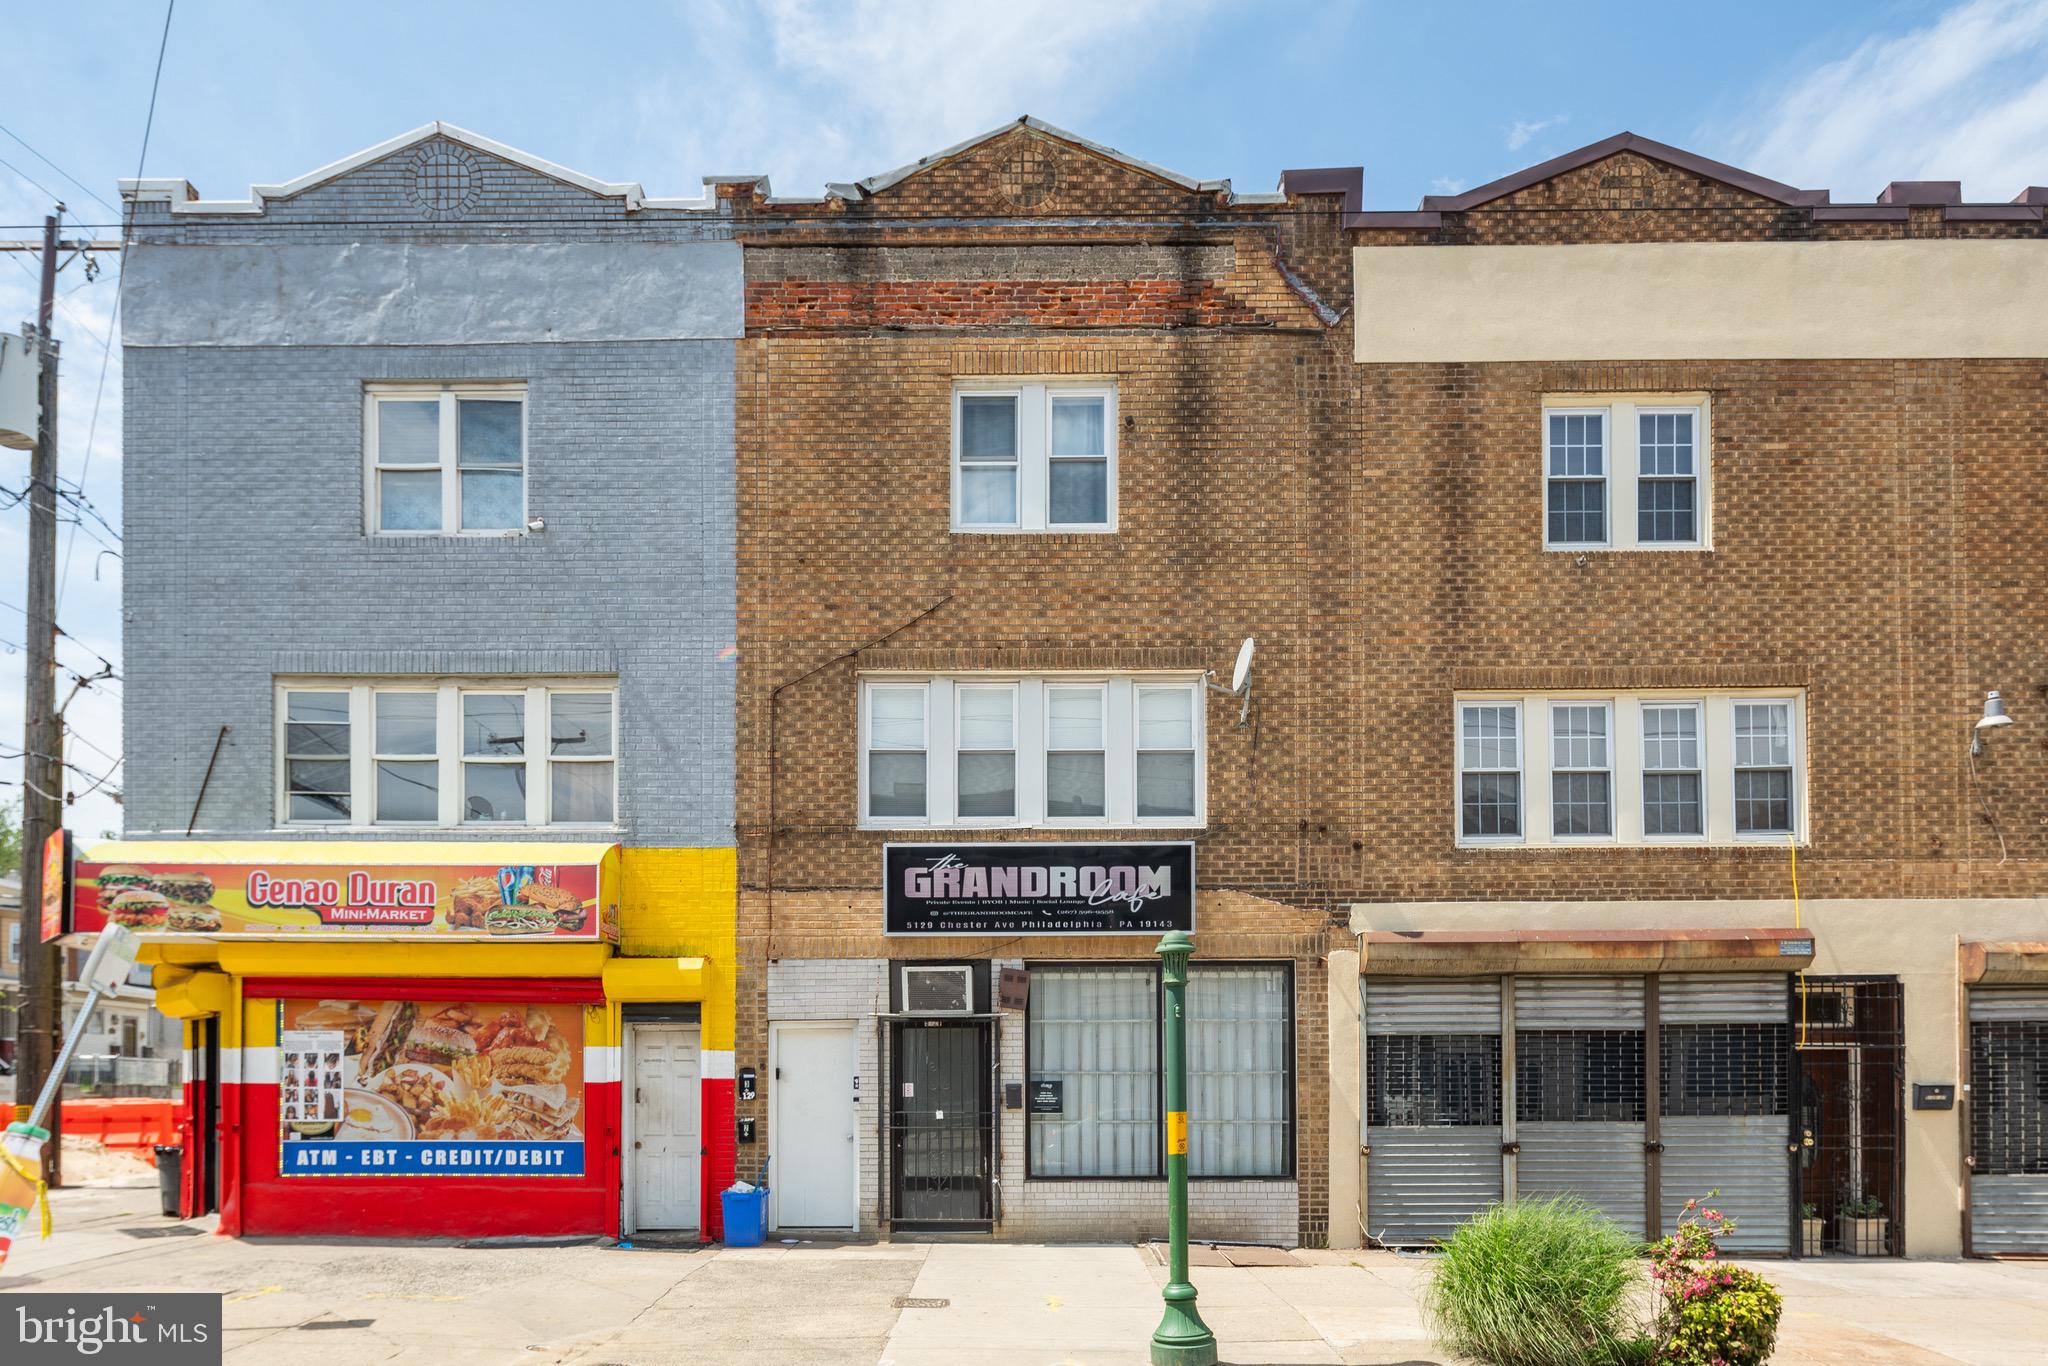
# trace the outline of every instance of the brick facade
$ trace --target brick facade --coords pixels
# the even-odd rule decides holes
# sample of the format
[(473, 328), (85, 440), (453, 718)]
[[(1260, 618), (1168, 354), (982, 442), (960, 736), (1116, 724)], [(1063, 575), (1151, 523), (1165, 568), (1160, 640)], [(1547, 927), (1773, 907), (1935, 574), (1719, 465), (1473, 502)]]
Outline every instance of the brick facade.
[[(1330, 304), (1280, 257), (1284, 206), (1235, 205), (1221, 192), (1193, 193), (1036, 130), (1018, 129), (879, 192), (854, 209), (772, 210), (795, 220), (747, 231), (748, 329), (738, 360), (740, 631), (741, 1056), (762, 1050), (778, 959), (1151, 960), (1151, 941), (1075, 938), (1016, 940), (884, 939), (878, 888), (883, 833), (858, 829), (857, 678), (867, 670), (1227, 670), (1244, 635), (1261, 640), (1254, 723), (1240, 730), (1234, 700), (1215, 698), (1208, 710), (1208, 824), (1199, 830), (1112, 831), (1110, 838), (1196, 838), (1201, 956), (1292, 960), (1297, 984), (1295, 1175), (1286, 1182), (1219, 1183), (1197, 1200), (1210, 1235), (1321, 1242), (1326, 1193), (1322, 955), (1338, 888), (1318, 885), (1302, 857), (1316, 813), (1334, 800), (1317, 674), (1336, 561), (1325, 555), (1328, 507), (1317, 491), (1341, 461), (1337, 430), (1312, 378), (1331, 370)], [(951, 396), (957, 378), (1079, 376), (1115, 381), (1120, 431), (1116, 534), (956, 534), (949, 529)], [(1004, 1112), (1000, 1233), (1031, 1237), (1116, 1237), (1157, 1224), (1156, 1184), (1024, 1181), (1022, 1112)], [(1019, 163), (1041, 166), (1059, 191), (1025, 219), (1000, 186)], [(1024, 1017), (1008, 1012), (1000, 1026), (1006, 1079), (1021, 1081)], [(973, 830), (933, 838), (1059, 838), (1059, 832)]]

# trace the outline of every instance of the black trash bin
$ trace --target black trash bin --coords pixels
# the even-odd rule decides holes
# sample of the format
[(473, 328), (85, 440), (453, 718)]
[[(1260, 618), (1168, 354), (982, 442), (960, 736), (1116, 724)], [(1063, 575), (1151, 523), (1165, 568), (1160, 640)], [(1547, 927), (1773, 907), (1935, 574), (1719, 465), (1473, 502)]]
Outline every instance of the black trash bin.
[(182, 1146), (168, 1145), (155, 1145), (154, 1152), (159, 1179), (161, 1210), (164, 1217), (177, 1218), (181, 1213)]

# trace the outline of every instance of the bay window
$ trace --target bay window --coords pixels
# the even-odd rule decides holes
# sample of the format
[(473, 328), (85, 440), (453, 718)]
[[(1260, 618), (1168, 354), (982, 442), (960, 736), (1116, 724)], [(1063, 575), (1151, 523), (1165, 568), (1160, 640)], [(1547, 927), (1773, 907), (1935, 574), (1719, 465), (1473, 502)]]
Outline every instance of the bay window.
[(612, 826), (616, 811), (616, 696), (611, 683), (480, 679), (463, 682), (289, 681), (277, 685), (278, 818), (284, 823), (371, 826)]
[(860, 825), (867, 828), (942, 827), (1189, 827), (1205, 823), (1202, 694), (1199, 676), (956, 675), (864, 678), (861, 691)]

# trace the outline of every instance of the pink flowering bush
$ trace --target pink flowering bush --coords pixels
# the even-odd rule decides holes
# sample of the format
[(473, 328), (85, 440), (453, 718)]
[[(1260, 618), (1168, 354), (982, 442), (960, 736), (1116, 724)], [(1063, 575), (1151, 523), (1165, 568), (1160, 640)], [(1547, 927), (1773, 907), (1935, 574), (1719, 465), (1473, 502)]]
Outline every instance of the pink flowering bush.
[(1656, 1321), (1657, 1362), (1670, 1366), (1759, 1366), (1772, 1355), (1783, 1301), (1774, 1286), (1753, 1272), (1721, 1263), (1718, 1242), (1736, 1227), (1734, 1221), (1700, 1200), (1691, 1200), (1676, 1232), (1653, 1247), (1650, 1275), (1658, 1297)]

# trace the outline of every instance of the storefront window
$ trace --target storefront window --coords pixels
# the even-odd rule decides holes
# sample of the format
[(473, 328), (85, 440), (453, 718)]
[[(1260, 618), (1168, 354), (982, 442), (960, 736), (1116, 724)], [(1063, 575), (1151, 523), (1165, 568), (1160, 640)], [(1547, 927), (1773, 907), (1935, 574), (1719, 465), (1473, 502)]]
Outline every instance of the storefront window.
[(1291, 975), (1287, 965), (1196, 965), (1192, 966), (1186, 995), (1189, 1082), (1190, 1174), (1197, 1177), (1274, 1177), (1286, 1175), (1291, 1168), (1289, 1136), (1291, 1037)]
[(1034, 966), (1032, 977), (1029, 1029), (1029, 1174), (1035, 1177), (1155, 1177), (1161, 1172), (1158, 973), (1151, 964), (1125, 966), (1111, 965)]

